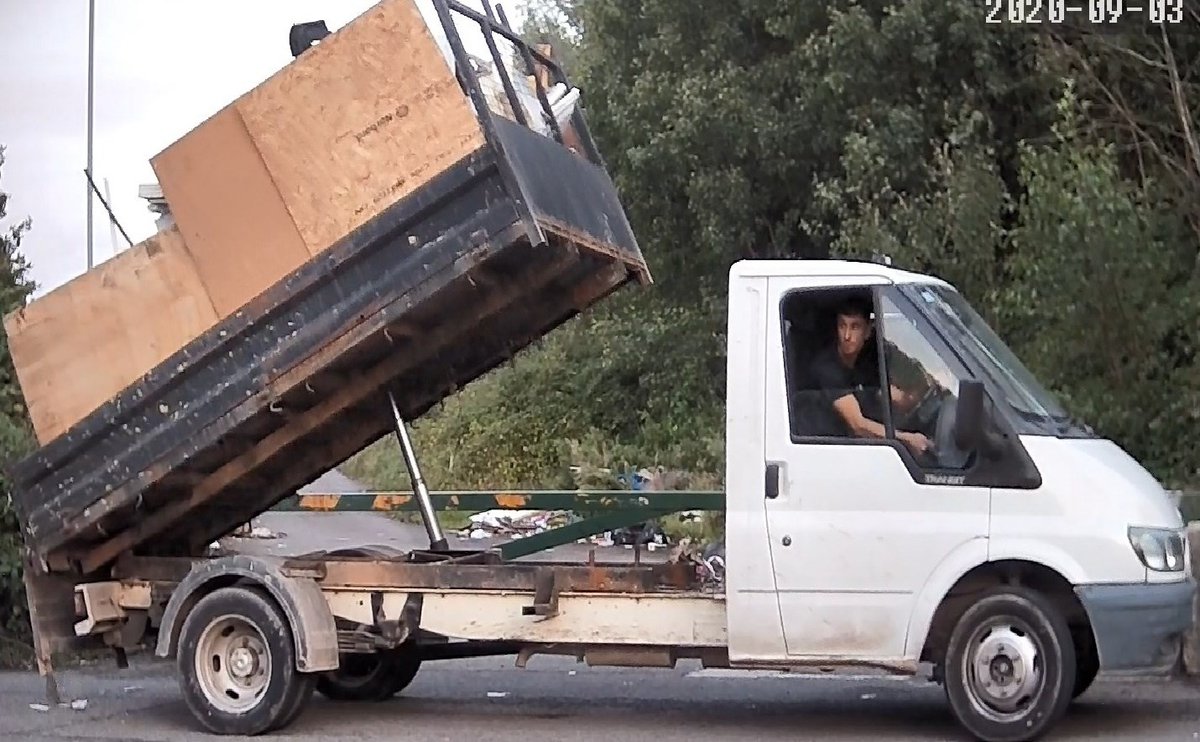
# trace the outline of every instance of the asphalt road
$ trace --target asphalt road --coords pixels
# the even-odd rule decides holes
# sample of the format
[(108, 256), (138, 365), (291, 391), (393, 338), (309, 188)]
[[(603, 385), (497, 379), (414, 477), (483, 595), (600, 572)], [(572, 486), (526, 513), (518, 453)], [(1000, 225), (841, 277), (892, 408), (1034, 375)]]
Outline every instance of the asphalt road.
[[(949, 713), (940, 688), (924, 683), (883, 679), (814, 679), (696, 670), (692, 665), (669, 671), (592, 668), (559, 658), (534, 658), (526, 669), (513, 668), (511, 659), (491, 658), (429, 664), (401, 696), (379, 704), (333, 703), (315, 695), (306, 712), (290, 727), (274, 736), (298, 740), (498, 740), (560, 742), (575, 740), (655, 740), (659, 742), (710, 740), (963, 740)], [(38, 676), (27, 673), (0, 674), (0, 734), (24, 740), (187, 740), (204, 738), (181, 701), (170, 665), (136, 663), (124, 672), (102, 665), (64, 673), (60, 684), (67, 699), (87, 699), (86, 709), (35, 710), (29, 705), (43, 701)], [(1194, 740), (1200, 737), (1200, 688), (1182, 683), (1100, 683), (1083, 696), (1050, 740)]]

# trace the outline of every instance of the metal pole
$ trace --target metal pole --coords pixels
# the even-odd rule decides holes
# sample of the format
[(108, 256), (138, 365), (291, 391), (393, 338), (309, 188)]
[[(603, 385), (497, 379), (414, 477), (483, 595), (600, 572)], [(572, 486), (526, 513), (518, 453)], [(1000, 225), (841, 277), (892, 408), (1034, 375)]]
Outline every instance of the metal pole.
[(443, 534), (435, 513), (429, 491), (420, 472), (414, 449), (393, 393), (390, 389), (388, 395), (393, 416), (396, 434), (408, 469), (422, 517), (430, 542), (430, 549), (434, 551), (448, 551), (448, 544)]
[(91, 269), (93, 265), (93, 197), (91, 182), (93, 167), (93, 113), (94, 81), (94, 34), (95, 0), (89, 0), (88, 39), (87, 111), (87, 165), (88, 183), (84, 183), (87, 189), (87, 268)]

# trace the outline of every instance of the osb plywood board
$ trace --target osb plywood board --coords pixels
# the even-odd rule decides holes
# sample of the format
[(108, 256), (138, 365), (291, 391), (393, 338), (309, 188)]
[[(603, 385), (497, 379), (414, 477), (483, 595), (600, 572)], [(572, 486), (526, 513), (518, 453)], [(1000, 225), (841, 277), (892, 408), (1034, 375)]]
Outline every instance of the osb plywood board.
[(178, 229), (171, 228), (117, 255), (3, 318), (10, 350), (39, 442), (43, 444), (58, 436), (217, 322), (216, 314)]
[(484, 144), (484, 138), (472, 108), (412, 0), (383, 0), (237, 101), (236, 105), (310, 253), (315, 255)]
[(227, 106), (150, 161), (218, 316), (228, 316), (311, 258), (235, 106)]

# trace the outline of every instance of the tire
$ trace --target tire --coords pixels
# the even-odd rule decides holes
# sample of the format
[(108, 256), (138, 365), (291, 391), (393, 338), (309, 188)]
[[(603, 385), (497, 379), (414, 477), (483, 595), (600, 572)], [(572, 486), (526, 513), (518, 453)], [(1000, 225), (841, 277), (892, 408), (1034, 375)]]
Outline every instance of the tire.
[(317, 692), (333, 701), (380, 701), (390, 697), (392, 683), (389, 663), (382, 653), (341, 654), (338, 670), (320, 673), (316, 686)]
[(332, 701), (375, 702), (386, 700), (404, 689), (411, 683), (420, 667), (420, 662), (409, 650), (358, 654), (343, 654), (338, 670), (320, 674), (317, 683), (317, 691)]
[(295, 695), (295, 700), (292, 708), (288, 710), (275, 726), (268, 731), (275, 731), (287, 728), (302, 714), (311, 698), (316, 687), (318, 675), (311, 673), (299, 673), (298, 677), (301, 684)]
[(392, 656), (392, 684), (391, 695), (395, 695), (401, 692), (409, 686), (415, 678), (421, 667), (421, 660), (410, 652), (397, 653)]
[(1076, 645), (1076, 655), (1077, 659), (1075, 681), (1071, 698), (1077, 698), (1088, 690), (1098, 675), (1099, 667), (1099, 658), (1096, 650), (1089, 637), (1083, 646)]
[(190, 711), (206, 730), (216, 734), (252, 736), (282, 728), (297, 718), (313, 689), (313, 678), (298, 672), (292, 631), (284, 615), (265, 593), (255, 588), (229, 587), (218, 589), (200, 599), (188, 615), (182, 627), (176, 661), (182, 695)]
[[(945, 691), (954, 715), (964, 728), (982, 742), (1029, 742), (1040, 738), (1064, 715), (1076, 682), (1076, 650), (1066, 622), (1043, 595), (1023, 587), (1007, 586), (992, 589), (960, 616), (949, 639), (945, 664)], [(976, 671), (988, 672), (982, 678)]]

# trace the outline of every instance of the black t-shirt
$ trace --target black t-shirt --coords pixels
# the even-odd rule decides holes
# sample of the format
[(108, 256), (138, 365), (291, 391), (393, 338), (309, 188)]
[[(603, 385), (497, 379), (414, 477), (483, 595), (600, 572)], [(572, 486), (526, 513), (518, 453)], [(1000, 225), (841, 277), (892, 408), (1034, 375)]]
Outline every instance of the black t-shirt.
[(849, 436), (852, 432), (833, 407), (834, 402), (847, 394), (854, 394), (865, 417), (877, 421), (882, 421), (882, 407), (880, 397), (880, 377), (878, 363), (873, 353), (861, 352), (851, 368), (844, 365), (834, 347), (829, 347), (818, 353), (813, 362), (812, 373), (822, 392), (824, 402), (830, 415), (829, 421)]

